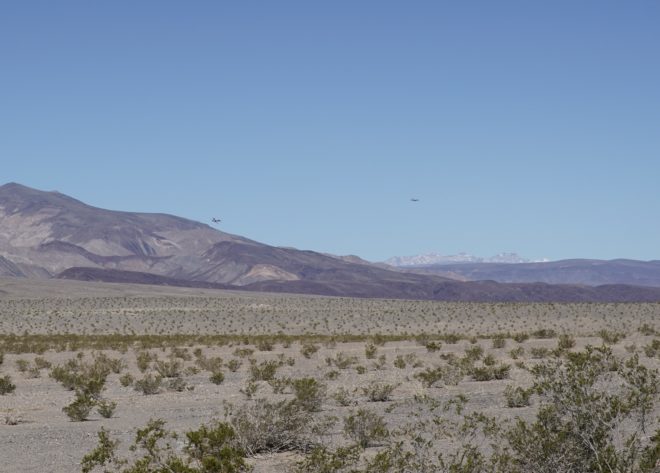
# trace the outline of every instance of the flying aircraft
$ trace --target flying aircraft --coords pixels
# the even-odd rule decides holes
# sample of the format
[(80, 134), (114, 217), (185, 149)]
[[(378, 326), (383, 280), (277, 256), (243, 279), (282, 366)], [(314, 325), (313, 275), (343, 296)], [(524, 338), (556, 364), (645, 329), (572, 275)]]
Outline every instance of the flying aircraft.
[(417, 198), (411, 198), (410, 200), (413, 202), (419, 202), (419, 199)]
[(221, 221), (221, 219), (216, 218), (212, 218), (212, 222), (215, 223), (220, 223)]

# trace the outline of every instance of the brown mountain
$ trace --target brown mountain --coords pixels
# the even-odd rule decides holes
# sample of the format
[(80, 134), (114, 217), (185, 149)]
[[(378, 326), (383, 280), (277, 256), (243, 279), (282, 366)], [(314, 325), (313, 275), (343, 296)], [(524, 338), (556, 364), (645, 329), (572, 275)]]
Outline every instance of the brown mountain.
[(492, 281), (461, 282), (441, 276), (390, 270), (354, 257), (334, 257), (315, 252), (270, 246), (216, 230), (204, 224), (165, 214), (120, 212), (96, 208), (57, 192), (43, 192), (17, 184), (0, 186), (0, 275), (35, 278), (54, 277), (100, 281), (248, 290), (363, 297), (482, 301), (660, 301), (660, 289), (621, 285), (594, 287), (540, 284), (503, 284)]

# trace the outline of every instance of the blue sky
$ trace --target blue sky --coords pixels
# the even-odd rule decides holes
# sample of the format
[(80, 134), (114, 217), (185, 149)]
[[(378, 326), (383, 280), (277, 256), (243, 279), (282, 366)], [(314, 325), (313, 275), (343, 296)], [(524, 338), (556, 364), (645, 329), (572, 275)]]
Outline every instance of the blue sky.
[(58, 190), (98, 207), (170, 213), (206, 222), (212, 217), (223, 218), (221, 229), (271, 244), (344, 254), (356, 254), (372, 260), (431, 251), (449, 254), (465, 251), (486, 257), (502, 251), (516, 251), (526, 257), (559, 259), (571, 257), (660, 259), (660, 2), (650, 1), (337, 1), (202, 1), (78, 2), (64, 1), (5, 2), (0, 8), (0, 183), (14, 181), (45, 190)]

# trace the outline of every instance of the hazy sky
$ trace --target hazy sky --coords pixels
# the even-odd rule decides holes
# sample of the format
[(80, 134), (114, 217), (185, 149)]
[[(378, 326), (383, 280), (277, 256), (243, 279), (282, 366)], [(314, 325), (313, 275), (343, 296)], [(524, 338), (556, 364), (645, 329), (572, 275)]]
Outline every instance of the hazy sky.
[(145, 1), (24, 1), (0, 5), (0, 183), (14, 181), (45, 190), (57, 190), (96, 206), (120, 210), (166, 212), (210, 223), (211, 216), (224, 219), (220, 229), (271, 244), (343, 254), (357, 254), (371, 260), (432, 251), (448, 254), (465, 251), (484, 256), (511, 250), (531, 258), (575, 257), (660, 259), (660, 1), (491, 1)]

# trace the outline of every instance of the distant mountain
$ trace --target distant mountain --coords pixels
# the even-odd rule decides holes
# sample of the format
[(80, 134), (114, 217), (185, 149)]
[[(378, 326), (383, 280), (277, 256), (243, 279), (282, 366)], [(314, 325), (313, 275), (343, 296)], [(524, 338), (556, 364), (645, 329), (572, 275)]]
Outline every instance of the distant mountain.
[[(20, 277), (52, 277), (72, 268), (89, 268), (98, 270), (92, 273), (98, 278), (99, 270), (116, 270), (112, 278), (123, 277), (121, 272), (147, 273), (177, 280), (242, 286), (261, 281), (292, 281), (303, 280), (319, 282), (340, 277), (348, 283), (357, 284), (378, 281), (378, 285), (415, 285), (446, 281), (444, 277), (408, 274), (381, 268), (356, 257), (331, 257), (317, 252), (275, 247), (219, 231), (205, 224), (165, 214), (121, 212), (96, 208), (57, 192), (45, 192), (12, 183), (0, 187), (0, 275)], [(79, 270), (65, 274), (83, 274)]]
[(483, 263), (447, 264), (424, 265), (406, 268), (410, 271), (422, 274), (453, 275), (472, 281), (485, 280), (491, 280), (503, 283), (528, 283), (541, 282), (551, 284), (572, 284), (596, 286), (600, 285), (619, 284), (660, 287), (660, 261), (640, 261), (623, 259), (609, 260), (572, 259), (549, 262), (510, 264)]
[[(494, 281), (462, 282), (437, 274), (433, 266), (403, 270), (365, 261), (356, 256), (338, 257), (315, 252), (271, 246), (217, 230), (205, 224), (166, 214), (122, 212), (96, 208), (57, 192), (44, 192), (13, 183), (0, 187), (0, 276), (35, 278), (57, 277), (67, 279), (228, 289), (332, 295), (338, 296), (480, 301), (660, 301), (660, 289), (616, 285), (596, 287), (540, 284), (502, 284)], [(462, 276), (457, 267), (468, 268), (463, 264), (444, 270), (445, 274)]]
[(474, 256), (467, 253), (461, 253), (454, 255), (444, 255), (437, 253), (430, 253), (412, 256), (397, 257), (393, 257), (383, 262), (389, 265), (398, 267), (419, 266), (424, 266), (438, 264), (482, 263), (502, 263), (513, 264), (530, 262), (530, 260), (523, 258), (516, 253), (508, 253), (504, 252), (496, 255), (489, 258)]

